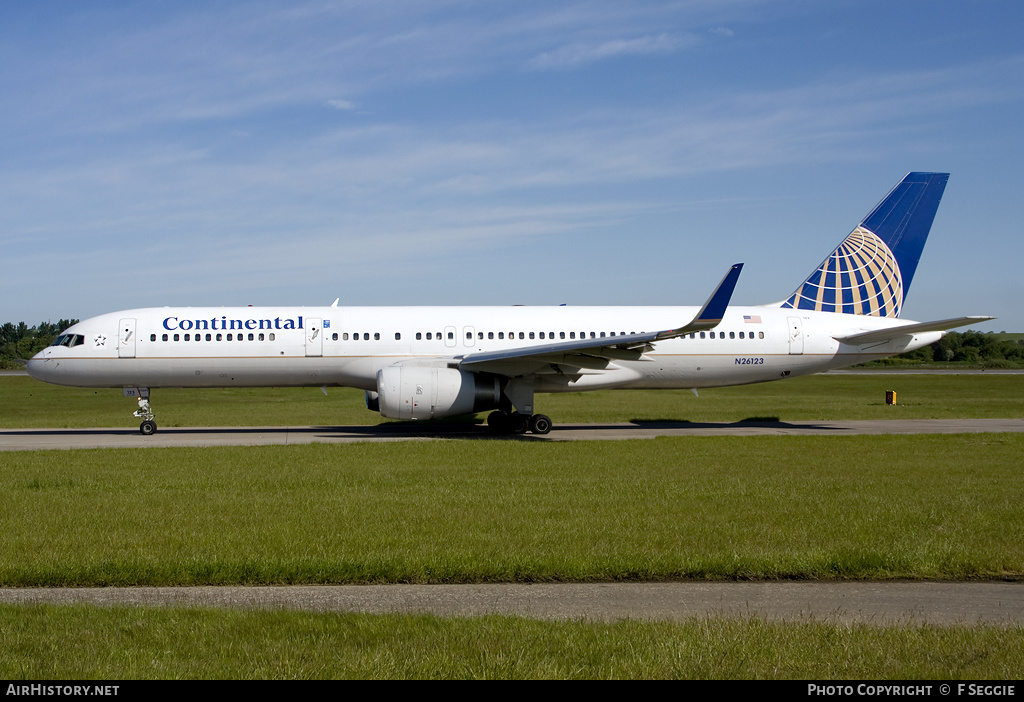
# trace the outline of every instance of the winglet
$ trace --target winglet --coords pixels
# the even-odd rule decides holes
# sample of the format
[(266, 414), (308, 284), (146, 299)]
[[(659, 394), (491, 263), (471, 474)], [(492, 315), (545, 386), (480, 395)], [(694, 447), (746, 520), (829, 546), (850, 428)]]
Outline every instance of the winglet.
[(697, 316), (685, 326), (659, 334), (658, 340), (673, 338), (695, 331), (713, 329), (721, 322), (730, 301), (739, 277), (743, 264), (738, 263), (733, 265), (701, 309)]

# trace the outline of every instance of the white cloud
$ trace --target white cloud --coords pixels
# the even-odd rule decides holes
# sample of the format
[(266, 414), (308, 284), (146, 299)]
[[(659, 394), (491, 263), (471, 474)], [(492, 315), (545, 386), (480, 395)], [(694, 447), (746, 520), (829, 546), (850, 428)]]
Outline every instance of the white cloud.
[(630, 39), (617, 39), (603, 42), (595, 45), (579, 44), (571, 44), (552, 51), (543, 53), (528, 62), (530, 68), (542, 70), (547, 69), (570, 68), (616, 57), (672, 53), (686, 46), (693, 45), (697, 41), (691, 37), (684, 38), (678, 35), (661, 34), (656, 36), (647, 35)]

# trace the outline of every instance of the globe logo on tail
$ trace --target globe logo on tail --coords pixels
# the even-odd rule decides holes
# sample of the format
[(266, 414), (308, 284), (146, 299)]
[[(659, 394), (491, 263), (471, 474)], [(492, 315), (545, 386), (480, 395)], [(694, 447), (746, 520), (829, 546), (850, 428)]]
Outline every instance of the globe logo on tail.
[(783, 305), (782, 307), (887, 317), (898, 317), (903, 303), (903, 285), (901, 273), (894, 254), (880, 238), (862, 226), (858, 226)]

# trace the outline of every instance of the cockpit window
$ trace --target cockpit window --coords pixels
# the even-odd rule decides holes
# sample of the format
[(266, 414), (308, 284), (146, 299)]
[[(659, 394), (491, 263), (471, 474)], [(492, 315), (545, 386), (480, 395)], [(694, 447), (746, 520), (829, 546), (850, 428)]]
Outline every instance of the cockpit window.
[(84, 344), (84, 336), (76, 334), (60, 334), (51, 344), (51, 346), (61, 346), (72, 347)]

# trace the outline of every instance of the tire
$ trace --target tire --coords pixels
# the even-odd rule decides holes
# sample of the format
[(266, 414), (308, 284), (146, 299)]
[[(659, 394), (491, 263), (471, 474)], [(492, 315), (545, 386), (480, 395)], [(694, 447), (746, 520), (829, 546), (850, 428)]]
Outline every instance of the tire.
[(494, 411), (488, 415), (487, 424), (490, 430), (501, 435), (510, 431), (510, 417), (501, 411)]
[(552, 421), (548, 416), (541, 414), (536, 414), (531, 417), (530, 422), (530, 431), (535, 434), (542, 435), (548, 434), (551, 430), (552, 426)]
[(517, 413), (513, 413), (511, 416), (511, 431), (515, 434), (525, 434), (530, 429), (531, 421), (530, 416)]
[(155, 433), (157, 429), (156, 422), (149, 420), (140, 423), (140, 431), (144, 436), (149, 436)]

